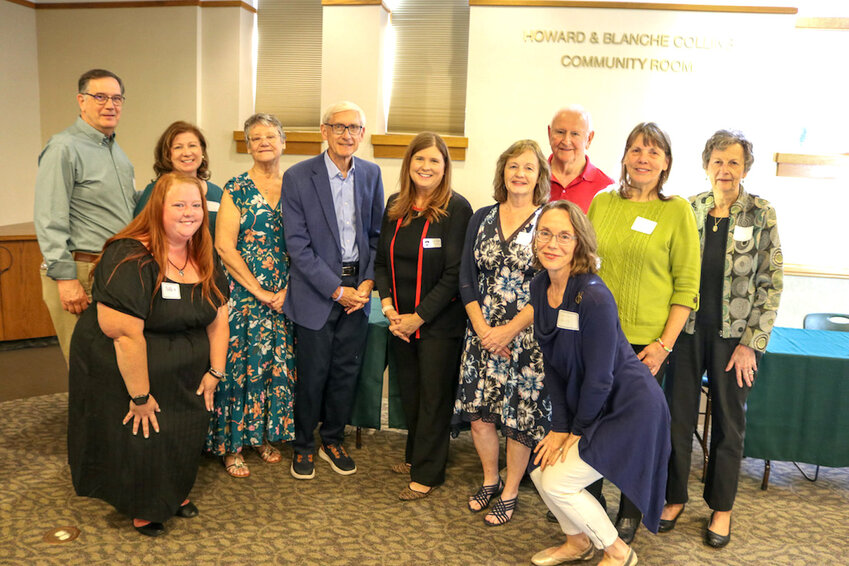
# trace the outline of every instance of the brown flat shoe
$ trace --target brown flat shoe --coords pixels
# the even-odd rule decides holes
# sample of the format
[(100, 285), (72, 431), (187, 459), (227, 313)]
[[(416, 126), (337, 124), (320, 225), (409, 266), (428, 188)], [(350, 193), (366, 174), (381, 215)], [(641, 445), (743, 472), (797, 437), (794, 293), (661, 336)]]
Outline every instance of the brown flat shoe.
[(263, 445), (254, 447), (255, 450), (264, 462), (271, 464), (282, 462), (282, 455), (278, 449), (268, 443), (264, 443)]
[(411, 489), (408, 484), (399, 494), (399, 499), (403, 501), (410, 501), (422, 499), (428, 497), (439, 486), (433, 486), (426, 492), (421, 492)]
[(392, 472), (399, 474), (409, 474), (411, 470), (411, 464), (404, 462), (393, 464), (390, 468)]

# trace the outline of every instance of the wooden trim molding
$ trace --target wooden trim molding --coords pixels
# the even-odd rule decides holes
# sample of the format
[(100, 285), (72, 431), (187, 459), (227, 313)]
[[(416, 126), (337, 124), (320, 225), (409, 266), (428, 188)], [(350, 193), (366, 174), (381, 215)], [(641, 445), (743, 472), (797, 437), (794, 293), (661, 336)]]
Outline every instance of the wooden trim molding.
[(237, 7), (254, 14), (258, 11), (251, 5), (239, 0), (210, 1), (206, 0), (155, 0), (147, 1), (139, 0), (123, 2), (109, 1), (96, 2), (48, 3), (33, 3), (26, 0), (7, 0), (7, 1), (30, 7), (39, 10), (95, 9), (132, 8), (148, 8), (194, 6), (204, 8)]
[(799, 17), (796, 21), (796, 28), (829, 30), (849, 30), (849, 18), (833, 17)]
[(774, 158), (776, 164), (776, 176), (821, 179), (839, 179), (849, 177), (849, 154), (809, 154), (775, 153)]
[(383, 0), (322, 0), (322, 6), (382, 6), (387, 13), (391, 13), (391, 9), (387, 6)]
[[(381, 135), (375, 134), (371, 136), (371, 141), (374, 151), (374, 157), (379, 158), (403, 158), (407, 147), (416, 135), (412, 134), (385, 134)], [(468, 138), (456, 136), (442, 136), (448, 148), (451, 159), (457, 161), (464, 161), (468, 144)]]
[(589, 1), (549, 0), (469, 0), (470, 7), (477, 6), (545, 7), (601, 8), (606, 9), (664, 10), (671, 11), (751, 13), (760, 14), (797, 14), (799, 9), (792, 7), (744, 6), (682, 4), (673, 4), (638, 2), (611, 2)]
[[(321, 154), (322, 137), (320, 132), (286, 131), (286, 146), (284, 153), (290, 155), (308, 155), (312, 156)], [(236, 143), (237, 152), (243, 154), (248, 154), (247, 146), (243, 130), (237, 130), (233, 132), (233, 138)]]
[(828, 268), (798, 264), (785, 264), (783, 267), (784, 275), (807, 277), (833, 278), (844, 279), (849, 279), (849, 268)]

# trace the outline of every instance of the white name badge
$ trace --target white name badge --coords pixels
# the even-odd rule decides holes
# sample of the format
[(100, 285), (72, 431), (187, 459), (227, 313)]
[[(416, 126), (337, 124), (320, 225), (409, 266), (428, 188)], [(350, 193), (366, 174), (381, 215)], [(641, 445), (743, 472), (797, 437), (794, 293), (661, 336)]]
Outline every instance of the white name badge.
[(207, 201), (207, 207), (209, 212), (216, 212), (219, 210), (220, 204), (219, 202), (211, 201)]
[(739, 225), (734, 228), (733, 239), (736, 241), (746, 241), (752, 239), (753, 235), (753, 226), (744, 227)]
[(579, 316), (577, 312), (575, 312), (564, 310), (558, 310), (557, 327), (562, 329), (579, 331)]
[(528, 232), (522, 232), (516, 235), (516, 243), (522, 246), (526, 246), (530, 244), (532, 240), (532, 233)]
[(161, 284), (162, 298), (165, 299), (181, 299), (180, 287), (179, 284), (170, 282), (164, 282)]
[(423, 249), (441, 248), (442, 246), (441, 238), (425, 238), (422, 243)]
[(632, 230), (651, 235), (657, 224), (657, 222), (638, 216), (635, 220), (631, 228)]

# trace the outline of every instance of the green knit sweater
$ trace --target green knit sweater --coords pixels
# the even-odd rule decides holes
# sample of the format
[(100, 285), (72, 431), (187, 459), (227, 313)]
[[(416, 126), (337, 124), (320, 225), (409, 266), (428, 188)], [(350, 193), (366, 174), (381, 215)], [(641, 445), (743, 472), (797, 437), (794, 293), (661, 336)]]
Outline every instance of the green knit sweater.
[(621, 198), (616, 189), (596, 195), (587, 213), (596, 231), (601, 265), (599, 274), (613, 294), (617, 304), (622, 328), (628, 341), (633, 344), (643, 345), (651, 343), (662, 334), (672, 303), (698, 309), (700, 275), (700, 260), (699, 237), (692, 209), (687, 201), (676, 196), (664, 201), (658, 199), (646, 202), (636, 202)]

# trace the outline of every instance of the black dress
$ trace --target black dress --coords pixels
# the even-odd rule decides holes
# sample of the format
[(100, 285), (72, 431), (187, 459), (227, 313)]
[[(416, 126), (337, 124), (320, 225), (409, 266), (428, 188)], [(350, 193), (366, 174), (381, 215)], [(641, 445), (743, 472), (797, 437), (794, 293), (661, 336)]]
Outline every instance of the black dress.
[[(209, 364), (209, 343), (206, 331), (215, 318), (218, 309), (201, 297), (200, 286), (179, 283), (180, 299), (164, 299), (161, 291), (153, 293), (159, 269), (149, 254), (117, 266), (121, 259), (145, 247), (135, 239), (115, 241), (107, 247), (94, 273), (93, 303), (82, 315), (75, 329), (71, 345), (69, 376), (69, 463), (76, 494), (103, 499), (128, 517), (161, 522), (173, 516), (192, 488), (210, 419), (202, 397), (195, 392)], [(121, 423), (129, 408), (129, 395), (117, 365), (114, 342), (99, 329), (96, 303), (144, 320), (144, 335), (147, 347), (150, 390), (162, 410), (157, 415), (161, 433), (150, 430), (150, 438), (132, 434), (132, 420), (126, 426)], [(226, 298), (228, 288), (222, 270), (218, 268), (215, 282)]]

